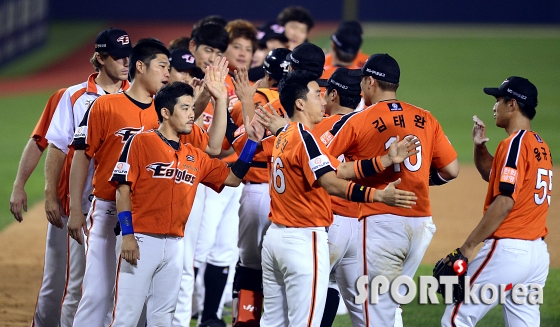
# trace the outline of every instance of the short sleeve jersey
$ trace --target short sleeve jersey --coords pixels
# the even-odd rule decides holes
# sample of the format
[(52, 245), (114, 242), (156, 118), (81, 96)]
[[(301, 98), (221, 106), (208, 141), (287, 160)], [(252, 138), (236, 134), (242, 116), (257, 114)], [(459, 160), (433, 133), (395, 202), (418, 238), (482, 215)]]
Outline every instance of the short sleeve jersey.
[(290, 122), (276, 138), (270, 137), (263, 141), (263, 152), (270, 157), (272, 166), (270, 178), (271, 211), (268, 216), (272, 222), (292, 227), (313, 227), (330, 226), (333, 220), (329, 194), (316, 182), (320, 177), (329, 172), (335, 171), (339, 163), (336, 159), (328, 154), (324, 145), (316, 140), (308, 129), (300, 123)]
[[(123, 146), (130, 137), (144, 130), (158, 129), (159, 124), (153, 101), (148, 108), (142, 109), (124, 93), (107, 95), (98, 98), (87, 111), (80, 125), (76, 130), (72, 146), (76, 149), (84, 149), (87, 156), (94, 159), (93, 194), (98, 197), (110, 201), (115, 201), (115, 187), (109, 183), (113, 170)], [(208, 144), (208, 136), (199, 128), (193, 125), (193, 131), (180, 140), (184, 143), (188, 142), (197, 148), (205, 149)]]
[(41, 149), (46, 149), (48, 145), (48, 140), (46, 136), (48, 130), (52, 119), (58, 104), (67, 88), (64, 88), (57, 91), (51, 95), (47, 102), (39, 120), (36, 125), (31, 135), (31, 138), (34, 138)]
[[(362, 68), (369, 57), (368, 55), (360, 51), (359, 51), (356, 57), (352, 63), (352, 66), (356, 66), (358, 68)], [(329, 52), (325, 57), (325, 63), (324, 65), (325, 69), (330, 66), (333, 66), (333, 60), (332, 56)]]
[(546, 220), (550, 204), (552, 184), (552, 157), (549, 147), (537, 133), (531, 131), (521, 130), (514, 133), (500, 143), (496, 151), (489, 180), (488, 190), (484, 207), (485, 213), (498, 195), (510, 196), (514, 201), (514, 206), (490, 238), (511, 238), (529, 240), (534, 240), (547, 235)]
[[(359, 215), (359, 207), (358, 203), (346, 200), (336, 196), (330, 196), (331, 200), (331, 205), (333, 213), (344, 216), (357, 218)], [(332, 116), (326, 117), (320, 122), (314, 126), (312, 132), (315, 138), (319, 140), (322, 135), (326, 132), (331, 130), (333, 126), (343, 115), (334, 115)], [(337, 159), (341, 162), (347, 161), (344, 155), (340, 155)]]
[(135, 232), (178, 236), (183, 237), (185, 225), (191, 210), (198, 184), (203, 183), (219, 192), (230, 171), (227, 164), (217, 159), (212, 159), (204, 152), (190, 144), (181, 144), (178, 150), (173, 149), (164, 138), (155, 131), (149, 131), (135, 135), (129, 139), (123, 149), (119, 159), (112, 172), (111, 182), (115, 187), (120, 183), (128, 183), (131, 187), (131, 195), (133, 222)]
[(395, 100), (379, 102), (362, 111), (348, 114), (342, 117), (332, 128), (321, 136), (321, 140), (327, 145), (331, 155), (336, 156), (343, 154), (351, 160), (367, 159), (386, 154), (389, 146), (399, 136), (400, 140), (409, 135), (417, 136), (422, 143), (419, 153), (406, 159), (403, 163), (397, 164), (387, 168), (383, 172), (359, 181), (363, 185), (380, 189), (385, 188), (389, 182), (402, 178), (398, 188), (415, 192), (417, 198), (416, 205), (409, 209), (394, 207), (381, 203), (360, 203), (361, 217), (386, 213), (410, 217), (422, 217), (431, 216), (431, 211), (429, 199), (429, 179), (430, 167), (442, 168), (453, 162), (457, 158), (457, 154), (446, 136), (437, 120), (427, 111), (407, 103)]

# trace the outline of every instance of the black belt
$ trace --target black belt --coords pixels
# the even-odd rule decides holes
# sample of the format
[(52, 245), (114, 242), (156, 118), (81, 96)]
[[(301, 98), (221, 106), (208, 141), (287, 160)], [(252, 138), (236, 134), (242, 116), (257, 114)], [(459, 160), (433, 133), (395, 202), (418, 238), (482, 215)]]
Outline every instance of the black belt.
[(250, 164), (251, 167), (258, 168), (268, 168), (267, 163), (268, 162), (254, 161)]

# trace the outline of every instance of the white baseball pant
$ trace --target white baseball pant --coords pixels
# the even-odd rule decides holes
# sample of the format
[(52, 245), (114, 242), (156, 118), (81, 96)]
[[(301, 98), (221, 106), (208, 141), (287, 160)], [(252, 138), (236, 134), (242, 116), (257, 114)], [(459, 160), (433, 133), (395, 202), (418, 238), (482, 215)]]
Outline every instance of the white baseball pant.
[[(467, 276), (471, 276), (471, 284), (479, 284), (478, 290), (474, 292), (474, 297), (481, 300), (481, 285), (490, 284), (498, 286), (512, 284), (512, 288), (517, 284), (524, 284), (529, 290), (526, 296), (519, 295), (518, 299), (525, 301), (532, 296), (529, 284), (538, 284), (544, 287), (548, 273), (550, 261), (547, 245), (541, 238), (533, 241), (514, 239), (485, 240), (484, 244), (468, 267)], [(485, 304), (482, 300), (479, 304), (469, 303), (452, 304), (447, 306), (441, 321), (442, 326), (475, 326), (480, 319), (498, 303), (497, 299), (493, 304)], [(514, 327), (538, 327), (540, 323), (540, 305), (527, 303), (522, 305), (514, 303), (511, 294), (511, 289), (505, 297), (506, 302), (503, 307), (505, 326)], [(492, 291), (486, 290), (486, 298), (492, 298)]]
[(320, 326), (325, 304), (329, 280), (329, 253), (327, 233), (324, 227), (290, 228), (272, 223), (264, 237), (262, 253), (263, 282), (264, 300), (264, 313), (261, 319), (261, 327), (280, 326)]
[(355, 303), (354, 299), (357, 295), (356, 282), (360, 276), (358, 265), (358, 246), (360, 234), (359, 233), (359, 222), (357, 218), (348, 217), (335, 214), (333, 222), (329, 228), (328, 233), (328, 240), (331, 271), (330, 269), (329, 288), (337, 289), (341, 294), (351, 319), (353, 327), (365, 326), (364, 322), (362, 306)]
[(135, 234), (139, 247), (141, 259), (137, 261), (137, 265), (133, 266), (121, 258), (119, 264), (116, 284), (115, 305), (111, 327), (136, 327), (141, 315), (144, 305), (147, 299), (147, 325), (157, 327), (168, 327), (172, 326), (173, 317), (177, 303), (177, 298), (180, 287), (184, 259), (184, 243), (182, 237), (151, 234), (140, 234)]
[[(384, 275), (390, 282), (399, 276), (404, 275), (413, 278), (436, 229), (431, 217), (407, 217), (387, 214), (369, 216), (361, 220), (361, 229), (362, 233), (358, 250), (358, 265), (361, 275), (368, 275), (368, 284), (375, 276)], [(364, 322), (368, 326), (394, 327), (395, 317), (399, 304), (392, 299), (389, 292), (379, 295), (377, 304), (372, 304), (369, 298), (363, 305)], [(398, 291), (402, 294), (406, 294), (407, 288), (402, 284)]]
[(173, 326), (178, 327), (185, 326), (189, 326), (192, 313), (192, 303), (195, 279), (194, 272), (194, 257), (195, 249), (204, 211), (205, 196), (207, 187), (201, 184), (198, 184), (195, 199), (193, 203), (192, 209), (185, 227), (184, 242), (184, 257), (183, 268), (179, 293), (175, 313), (173, 319)]

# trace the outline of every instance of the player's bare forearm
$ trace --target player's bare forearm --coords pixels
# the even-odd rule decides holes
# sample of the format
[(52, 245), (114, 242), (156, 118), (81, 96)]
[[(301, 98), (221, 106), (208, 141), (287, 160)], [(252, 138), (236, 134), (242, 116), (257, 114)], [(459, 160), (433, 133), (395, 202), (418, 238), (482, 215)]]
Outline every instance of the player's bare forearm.
[[(332, 172), (328, 172), (319, 178), (318, 181), (319, 185), (325, 189), (329, 195), (336, 196), (346, 200), (346, 190), (348, 182), (344, 180), (337, 177), (338, 173)], [(352, 170), (353, 172), (353, 165)], [(347, 163), (350, 164), (352, 163)]]
[(131, 190), (130, 185), (126, 184), (119, 184), (116, 191), (116, 204), (117, 212), (127, 211), (131, 211), (132, 210), (131, 201)]
[(28, 179), (36, 167), (42, 154), (44, 149), (40, 147), (34, 138), (30, 138), (24, 149), (20, 160), (16, 177), (13, 186), (12, 193), (10, 199), (10, 210), (14, 216), (15, 219), (20, 222), (23, 220), (22, 214), (22, 210), (27, 211), (27, 195), (24, 188)]
[(213, 117), (211, 126), (208, 132), (209, 136), (209, 142), (205, 152), (212, 156), (218, 156), (222, 149), (222, 144), (225, 136), (227, 124), (227, 110), (228, 102), (227, 98), (221, 98), (216, 101), (216, 106)]
[[(255, 114), (255, 104), (254, 104), (252, 99), (244, 99), (240, 101), (242, 105), (242, 114), (244, 118), (243, 121), (244, 125), (246, 125), (250, 124), (250, 123), (253, 118)], [(249, 121), (246, 121), (248, 117)]]
[(236, 187), (240, 185), (242, 180), (243, 179), (238, 178), (230, 169), (230, 171), (224, 183), (225, 186)]
[(513, 207), (514, 201), (510, 196), (498, 195), (488, 209), (479, 223), (471, 233), (461, 248), (461, 252), (467, 257), (471, 256), (475, 247), (480, 243), (486, 239), (497, 229)]
[(210, 101), (211, 96), (207, 89), (206, 88), (202, 88), (201, 92), (195, 100), (194, 108), (195, 114), (195, 120), (199, 118), (202, 114), (209, 103)]
[(474, 161), (475, 165), (483, 180), (487, 182), (489, 181), (490, 174), (494, 157), (490, 153), (487, 148), (485, 143), (478, 145), (474, 144)]
[(47, 154), (45, 164), (45, 211), (49, 222), (56, 227), (63, 228), (64, 226), (61, 218), (64, 213), (58, 193), (58, 183), (66, 156), (66, 154), (59, 149), (54, 144), (49, 144), (49, 148)]
[(437, 170), (439, 175), (444, 179), (447, 181), (450, 181), (458, 177), (459, 171), (460, 170), (458, 160), (456, 159), (446, 166), (442, 168)]
[(71, 215), (73, 213), (83, 215), (82, 210), (82, 194), (85, 186), (86, 180), (88, 173), (88, 169), (89, 163), (91, 159), (86, 155), (84, 150), (76, 150), (74, 154), (70, 171), (69, 184), (70, 206)]

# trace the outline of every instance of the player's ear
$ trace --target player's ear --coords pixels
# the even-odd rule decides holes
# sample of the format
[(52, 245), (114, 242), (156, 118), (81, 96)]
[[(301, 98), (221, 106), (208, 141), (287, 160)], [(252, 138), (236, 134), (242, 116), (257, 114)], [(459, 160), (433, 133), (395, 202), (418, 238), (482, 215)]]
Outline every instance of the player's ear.
[(295, 109), (300, 111), (304, 111), (303, 110), (305, 106), (305, 101), (303, 99), (299, 98), (300, 99), (296, 99), (295, 104)]
[(194, 54), (194, 52), (196, 49), (196, 45), (194, 41), (192, 40), (190, 40), (189, 43), (189, 51)]
[(135, 68), (138, 73), (143, 74), (145, 72), (146, 66), (141, 60), (137, 60), (135, 64)]
[(163, 120), (167, 120), (170, 119), (171, 115), (169, 110), (165, 107), (164, 106), (161, 110), (162, 119), (163, 118), (165, 119)]

